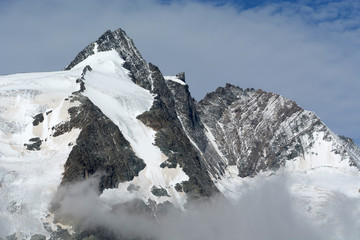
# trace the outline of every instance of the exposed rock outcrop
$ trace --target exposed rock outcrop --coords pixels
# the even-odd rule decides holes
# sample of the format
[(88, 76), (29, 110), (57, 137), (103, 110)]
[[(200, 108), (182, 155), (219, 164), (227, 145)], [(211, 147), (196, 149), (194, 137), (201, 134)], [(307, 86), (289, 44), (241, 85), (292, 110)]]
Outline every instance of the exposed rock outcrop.
[(71, 101), (80, 101), (80, 106), (69, 108), (69, 113), (71, 117), (70, 121), (56, 126), (55, 130), (54, 137), (58, 136), (75, 128), (81, 129), (80, 133), (65, 165), (65, 169), (62, 184), (75, 181), (79, 181), (87, 178), (98, 171), (104, 174), (101, 178), (99, 189), (112, 188), (117, 187), (118, 182), (128, 181), (132, 180), (145, 166), (143, 160), (139, 159), (132, 150), (130, 144), (124, 137), (117, 126), (107, 117), (86, 97), (80, 94), (72, 95)]
[[(259, 90), (248, 89), (244, 90), (238, 87), (228, 84), (223, 88), (219, 88), (214, 92), (207, 94), (205, 98), (198, 103), (201, 120), (208, 126), (216, 140), (218, 147), (222, 154), (227, 160), (229, 165), (236, 165), (239, 170), (239, 176), (244, 177), (256, 175), (259, 171), (265, 171), (271, 169), (275, 170), (289, 160), (299, 157), (305, 158), (305, 152), (311, 149), (315, 136), (313, 135), (321, 132), (324, 136), (324, 140), (329, 141), (338, 142), (334, 136), (315, 114), (304, 110), (294, 102), (277, 94), (266, 92)], [(345, 149), (337, 143), (334, 149), (339, 148), (343, 149), (341, 154), (345, 154)]]
[(153, 105), (150, 110), (142, 114), (138, 117), (143, 123), (157, 131), (155, 141), (155, 143), (168, 158), (167, 162), (174, 164), (179, 164), (185, 173), (189, 176), (189, 180), (183, 183), (183, 189), (190, 199), (197, 199), (205, 197), (209, 197), (218, 194), (218, 190), (210, 178), (205, 161), (200, 154), (191, 143), (189, 139), (184, 131), (175, 111), (175, 102), (173, 96), (165, 83), (165, 80), (160, 71), (156, 66), (149, 64), (151, 72), (151, 77), (153, 81), (153, 92), (157, 94), (154, 101)]

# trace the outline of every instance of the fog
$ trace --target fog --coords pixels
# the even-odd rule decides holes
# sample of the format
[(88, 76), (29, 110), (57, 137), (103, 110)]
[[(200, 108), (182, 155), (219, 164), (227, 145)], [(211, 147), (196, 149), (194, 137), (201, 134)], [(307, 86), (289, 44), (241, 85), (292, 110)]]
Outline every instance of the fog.
[(210, 201), (194, 204), (185, 211), (169, 211), (165, 214), (158, 215), (155, 219), (148, 215), (132, 214), (124, 209), (114, 211), (111, 206), (106, 205), (98, 196), (96, 178), (92, 178), (86, 181), (61, 189), (62, 195), (60, 214), (69, 215), (74, 218), (80, 219), (82, 229), (94, 229), (96, 225), (103, 227), (119, 236), (149, 238), (163, 240), (168, 239), (177, 240), (208, 239), (212, 240), (219, 239), (238, 239), (257, 240), (264, 239), (291, 240), (332, 239), (355, 239), (360, 233), (357, 229), (360, 223), (357, 217), (360, 209), (359, 199), (351, 199), (341, 194), (330, 196), (323, 208), (325, 219), (313, 219), (306, 217), (296, 203), (296, 199), (288, 191), (291, 181), (285, 176), (278, 176), (259, 181), (253, 186), (244, 185), (241, 198), (235, 202), (231, 202), (222, 197), (215, 198)]

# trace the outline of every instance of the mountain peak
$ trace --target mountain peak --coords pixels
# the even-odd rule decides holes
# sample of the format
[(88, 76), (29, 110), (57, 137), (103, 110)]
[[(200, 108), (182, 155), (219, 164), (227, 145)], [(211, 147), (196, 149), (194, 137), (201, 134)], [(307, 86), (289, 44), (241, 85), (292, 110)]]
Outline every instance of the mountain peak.
[(131, 52), (136, 55), (142, 57), (134, 45), (133, 41), (125, 34), (127, 33), (120, 28), (114, 31), (108, 30), (99, 37), (96, 41), (91, 43), (82, 50), (75, 58), (70, 64), (65, 67), (65, 70), (69, 70), (84, 60), (88, 57), (95, 54), (96, 51), (101, 52), (114, 50), (119, 53), (120, 57), (124, 58), (125, 52)]
[(123, 67), (130, 71), (129, 75), (133, 82), (134, 82), (148, 90), (151, 89), (150, 71), (148, 65), (139, 52), (135, 46), (134, 42), (131, 38), (127, 36), (126, 32), (120, 28), (113, 31), (108, 30), (99, 37), (96, 41), (91, 43), (82, 50), (69, 65), (66, 66), (64, 70), (70, 70), (90, 56), (94, 55), (98, 52), (115, 51), (124, 62), (122, 64)]
[(104, 51), (115, 50), (119, 52), (120, 54), (121, 50), (135, 51), (138, 54), (140, 54), (135, 47), (135, 46), (132, 40), (127, 35), (125, 31), (120, 28), (118, 28), (112, 32), (111, 30), (107, 30), (104, 34), (102, 34), (96, 42), (98, 46), (97, 50), (100, 52)]

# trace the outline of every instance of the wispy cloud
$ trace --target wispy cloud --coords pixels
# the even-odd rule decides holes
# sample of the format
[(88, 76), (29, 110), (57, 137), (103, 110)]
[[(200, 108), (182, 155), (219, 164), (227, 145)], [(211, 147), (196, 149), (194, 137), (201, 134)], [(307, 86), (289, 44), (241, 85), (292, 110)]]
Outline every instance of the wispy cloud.
[(242, 8), (233, 1), (221, 1), (223, 4), (213, 4), (217, 1), (144, 1), (140, 0), (128, 1), (100, 1), (96, 0), (84, 1), (46, 1), (42, 0), (28, 1), (0, 1), (0, 53), (0, 74), (20, 72), (58, 70), (65, 66), (85, 45), (94, 40), (107, 29), (124, 28), (133, 39), (145, 58), (159, 66), (165, 75), (185, 71), (187, 75), (187, 81), (194, 96), (198, 99), (202, 98), (206, 93), (228, 82), (244, 87), (260, 88), (281, 94), (296, 101), (304, 108), (314, 111), (337, 133), (355, 138), (360, 137), (360, 79), (360, 45), (359, 38), (360, 6), (358, 2), (349, 0), (335, 1), (271, 1), (255, 7)]

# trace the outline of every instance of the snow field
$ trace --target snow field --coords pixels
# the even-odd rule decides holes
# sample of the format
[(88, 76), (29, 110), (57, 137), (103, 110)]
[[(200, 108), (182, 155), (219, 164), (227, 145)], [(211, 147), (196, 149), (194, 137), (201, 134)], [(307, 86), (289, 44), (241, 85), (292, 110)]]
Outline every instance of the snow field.
[[(2, 231), (0, 236), (5, 236), (17, 232), (23, 239), (33, 233), (48, 234), (43, 227), (49, 205), (61, 181), (64, 165), (71, 149), (67, 144), (75, 141), (79, 133), (77, 129), (56, 138), (51, 137), (52, 127), (57, 124), (68, 119), (67, 108), (78, 104), (63, 100), (70, 94), (79, 89), (79, 85), (74, 82), (80, 75), (79, 71), (71, 72), (36, 73), (26, 74), (19, 74), (0, 77), (0, 105), (2, 110), (0, 114), (0, 123), (7, 127), (0, 128), (0, 179), (1, 183), (0, 192), (0, 222), (4, 221), (7, 223)], [(42, 141), (41, 151), (32, 151), (26, 150), (25, 143), (29, 143), (29, 138), (39, 137)], [(33, 126), (33, 117), (39, 113), (44, 113), (44, 117), (44, 121), (37, 126)], [(51, 113), (45, 114), (51, 109)]]

